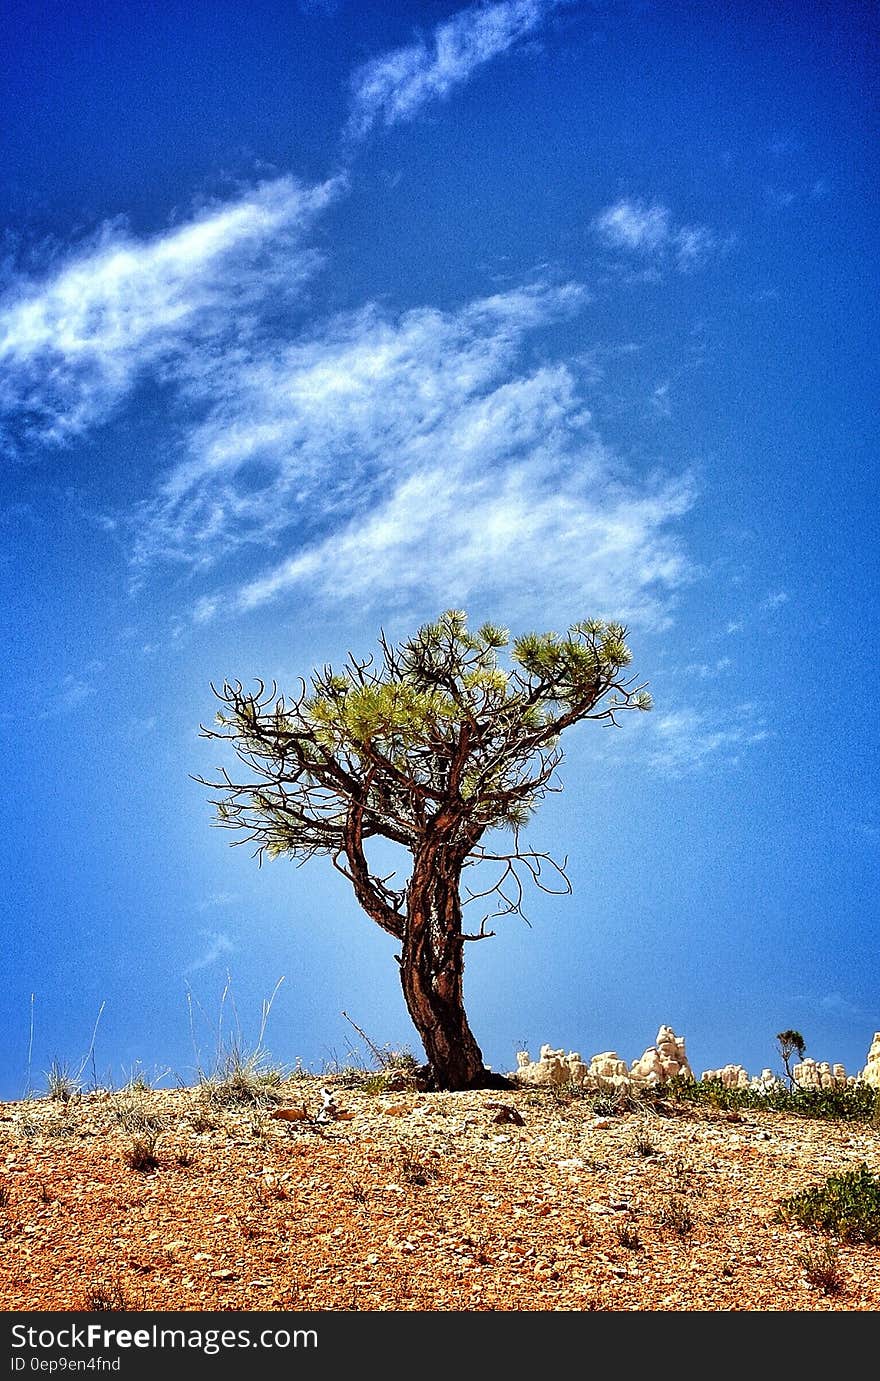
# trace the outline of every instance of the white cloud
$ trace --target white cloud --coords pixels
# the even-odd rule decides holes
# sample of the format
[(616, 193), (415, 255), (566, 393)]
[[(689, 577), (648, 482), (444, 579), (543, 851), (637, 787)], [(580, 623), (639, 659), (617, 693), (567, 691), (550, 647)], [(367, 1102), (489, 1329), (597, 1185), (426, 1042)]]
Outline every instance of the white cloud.
[(780, 590), (768, 594), (761, 603), (761, 610), (770, 611), (777, 609), (789, 601), (789, 596), (787, 592)]
[(258, 186), (239, 200), (208, 210), (180, 227), (146, 240), (138, 240), (115, 227), (106, 228), (97, 242), (73, 255), (42, 282), (19, 278), (0, 298), (0, 410), (26, 433), (36, 433), (44, 440), (61, 441), (108, 416), (132, 388), (146, 367), (185, 372), (194, 344), (233, 326), (240, 332), (253, 297), (272, 290), (280, 271), (289, 290), (314, 267), (315, 255), (296, 249), (298, 234), (330, 200), (340, 184), (332, 181), (310, 189), (285, 176)]
[(184, 974), (195, 972), (209, 967), (216, 963), (222, 956), (232, 953), (235, 947), (229, 936), (222, 932), (207, 930), (199, 930), (199, 934), (205, 942), (203, 949), (199, 956), (184, 969)]
[[(325, 323), (309, 338), (254, 359), (221, 361), (209, 386), (220, 401), (191, 436), (183, 460), (170, 471), (155, 497), (137, 514), (136, 557), (142, 563), (161, 557), (207, 566), (245, 544), (269, 545), (294, 524), (309, 522), (339, 527), (352, 513), (367, 510), (388, 488), (391, 478), (423, 466), (427, 457), (445, 452), (451, 465), (478, 454), (484, 466), (546, 440), (555, 428), (574, 429), (585, 419), (570, 372), (563, 366), (546, 366), (523, 378), (515, 376), (518, 356), (528, 332), (576, 309), (585, 296), (577, 285), (520, 289), (476, 301), (451, 314), (423, 307), (391, 320), (373, 307)], [(207, 599), (197, 611), (203, 622), (213, 612)]]
[(605, 244), (614, 249), (625, 251), (656, 263), (671, 263), (681, 271), (686, 272), (703, 264), (719, 247), (716, 235), (707, 226), (676, 224), (669, 208), (659, 204), (647, 204), (638, 200), (624, 198), (601, 212), (593, 222), (594, 229)]
[(66, 715), (78, 709), (98, 693), (96, 679), (104, 669), (104, 663), (94, 659), (75, 672), (66, 674), (54, 690), (50, 699), (46, 700), (39, 711), (39, 718), (46, 719)]
[(198, 910), (202, 912), (218, 908), (225, 908), (238, 901), (238, 894), (226, 891), (215, 892), (210, 894), (201, 901), (198, 906)]
[(856, 1004), (839, 992), (834, 991), (821, 996), (819, 1005), (825, 1010), (845, 1016), (858, 1017), (864, 1015), (864, 1009)]
[(672, 416), (672, 408), (670, 398), (670, 382), (666, 380), (656, 386), (651, 395), (651, 405), (658, 416), (668, 419)]
[(198, 622), (286, 597), (392, 603), (430, 597), (431, 602), (459, 602), (479, 591), (542, 610), (549, 595), (588, 611), (662, 624), (671, 593), (690, 577), (690, 567), (672, 527), (694, 500), (687, 481), (656, 478), (636, 484), (595, 436), (576, 375), (565, 363), (523, 367), (528, 334), (575, 310), (585, 298), (578, 285), (536, 285), (472, 302), (454, 313), (421, 308), (392, 319), (373, 307), (329, 322), (310, 338), (228, 371), (219, 392), (225, 399), (193, 434), (185, 459), (168, 474), (159, 494), (139, 511), (138, 559), (175, 558), (206, 567), (246, 545), (279, 548), (279, 558), (234, 591), (208, 593), (195, 602), (192, 617)]
[(503, 595), (506, 608), (580, 610), (583, 616), (605, 616), (656, 624), (663, 623), (669, 592), (688, 579), (688, 565), (669, 525), (689, 507), (693, 497), (685, 484), (672, 484), (648, 494), (608, 484), (602, 477), (604, 455), (600, 448), (585, 447), (564, 465), (544, 454), (488, 472), (477, 466), (430, 466), (409, 476), (364, 520), (355, 520), (331, 537), (282, 562), (241, 590), (238, 606), (251, 609), (288, 593), (306, 591), (331, 601), (388, 604), (418, 596), (440, 604), (462, 604), (478, 594), (483, 601)]
[(650, 253), (665, 249), (671, 237), (670, 221), (671, 217), (668, 208), (657, 205), (649, 206), (636, 202), (623, 200), (604, 210), (596, 219), (595, 226), (604, 239), (613, 246), (641, 252)]
[(738, 764), (743, 751), (769, 738), (769, 733), (754, 705), (746, 702), (723, 714), (688, 707), (663, 715), (652, 714), (643, 718), (648, 767), (658, 773), (676, 778), (715, 766), (730, 767)]
[(694, 675), (702, 679), (709, 679), (728, 669), (732, 664), (730, 657), (725, 656), (718, 659), (713, 663), (691, 663), (685, 667), (685, 674)]
[(361, 139), (377, 122), (387, 126), (411, 120), (428, 101), (446, 96), (451, 90), (467, 81), (474, 71), (492, 59), (503, 54), (536, 29), (563, 0), (503, 0), (493, 4), (474, 6), (459, 12), (436, 27), (428, 38), (373, 58), (353, 74), (351, 85), (351, 112), (346, 131), (349, 136)]

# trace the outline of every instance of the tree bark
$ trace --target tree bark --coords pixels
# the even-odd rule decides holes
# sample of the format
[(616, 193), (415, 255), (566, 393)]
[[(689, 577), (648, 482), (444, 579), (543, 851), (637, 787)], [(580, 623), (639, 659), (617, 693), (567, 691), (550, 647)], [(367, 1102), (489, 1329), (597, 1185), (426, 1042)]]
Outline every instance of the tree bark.
[(463, 858), (450, 847), (436, 841), (424, 844), (417, 852), (407, 892), (407, 912), (400, 963), (402, 987), (407, 1008), (423, 1044), (428, 1062), (428, 1086), (443, 1090), (506, 1086), (507, 1081), (485, 1068), (482, 1053), (468, 1024), (463, 999), (464, 944), (460, 892)]

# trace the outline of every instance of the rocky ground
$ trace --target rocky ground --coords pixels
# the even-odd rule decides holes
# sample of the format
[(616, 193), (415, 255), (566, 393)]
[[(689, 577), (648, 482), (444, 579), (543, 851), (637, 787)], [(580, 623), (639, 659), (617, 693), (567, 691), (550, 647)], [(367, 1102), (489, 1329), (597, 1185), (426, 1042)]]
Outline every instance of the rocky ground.
[[(880, 1306), (880, 1246), (836, 1244), (778, 1219), (780, 1200), (862, 1163), (880, 1173), (880, 1130), (870, 1124), (808, 1121), (763, 1111), (729, 1113), (676, 1104), (597, 1117), (592, 1099), (564, 1090), (432, 1094), (380, 1092), (380, 1078), (292, 1079), (263, 1104), (227, 1102), (227, 1092), (212, 1086), (155, 1092), (142, 1088), (0, 1104), (0, 1309), (22, 1310), (619, 1311), (876, 1311)], [(322, 1085), (330, 1087), (341, 1116), (321, 1123)]]

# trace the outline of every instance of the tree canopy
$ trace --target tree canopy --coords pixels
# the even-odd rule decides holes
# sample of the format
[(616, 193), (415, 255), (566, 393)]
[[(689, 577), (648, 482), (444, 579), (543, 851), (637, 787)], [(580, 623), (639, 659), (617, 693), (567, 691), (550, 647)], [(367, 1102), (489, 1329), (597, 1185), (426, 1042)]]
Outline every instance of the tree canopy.
[[(213, 783), (218, 823), (239, 833), (238, 843), (253, 842), (257, 856), (287, 856), (301, 862), (323, 854), (348, 878), (363, 909), (404, 946), (401, 961), (405, 996), (433, 1067), (443, 1062), (430, 1023), (443, 1025), (449, 1013), (432, 1001), (437, 995), (461, 1007), (462, 942), (486, 937), (463, 932), (461, 901), (496, 895), (502, 912), (521, 910), (523, 870), (540, 886), (543, 866), (561, 868), (549, 855), (520, 847), (519, 833), (548, 791), (559, 789), (560, 735), (583, 719), (615, 724), (623, 711), (650, 709), (648, 691), (624, 674), (631, 660), (624, 626), (595, 619), (574, 623), (564, 635), (527, 633), (512, 639), (507, 630), (488, 623), (472, 633), (464, 612), (451, 609), (398, 644), (379, 634), (377, 655), (349, 657), (339, 669), (326, 664), (289, 696), (259, 680), (250, 691), (238, 680), (213, 689), (222, 706), (206, 737), (230, 741), (245, 774), (234, 778), (225, 768)], [(391, 840), (412, 855), (413, 869), (401, 886), (371, 870), (365, 849), (371, 837)], [(498, 866), (493, 885), (461, 893), (461, 872), (479, 862)], [(428, 1010), (416, 1014), (407, 976), (417, 949)], [(505, 830), (513, 837), (506, 846), (490, 850), (482, 842), (486, 833)], [(471, 1082), (483, 1066), (478, 1050), (469, 1060)], [(458, 1036), (471, 1038), (461, 1008)], [(463, 1076), (439, 1074), (441, 1084)]]

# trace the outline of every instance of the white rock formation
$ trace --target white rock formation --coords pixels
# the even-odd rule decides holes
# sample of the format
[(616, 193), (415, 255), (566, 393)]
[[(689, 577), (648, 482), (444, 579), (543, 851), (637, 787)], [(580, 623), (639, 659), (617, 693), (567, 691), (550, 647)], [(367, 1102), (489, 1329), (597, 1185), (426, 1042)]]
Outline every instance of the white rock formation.
[(617, 1090), (622, 1087), (629, 1089), (630, 1085), (630, 1078), (628, 1066), (624, 1060), (620, 1059), (616, 1051), (608, 1051), (592, 1056), (588, 1072), (588, 1082), (597, 1089), (606, 1088)]
[(798, 1087), (807, 1090), (832, 1090), (846, 1087), (848, 1082), (854, 1081), (848, 1080), (844, 1066), (840, 1064), (831, 1065), (828, 1061), (818, 1062), (808, 1057), (793, 1067), (792, 1075)]
[(781, 1085), (784, 1086), (783, 1081), (769, 1068), (764, 1067), (760, 1075), (755, 1077), (750, 1082), (751, 1087), (762, 1093), (769, 1093)]
[(690, 1080), (694, 1078), (686, 1055), (684, 1038), (677, 1037), (670, 1026), (661, 1026), (655, 1043), (630, 1069), (615, 1051), (607, 1051), (593, 1056), (588, 1067), (576, 1051), (566, 1055), (563, 1049), (554, 1049), (548, 1045), (542, 1045), (539, 1060), (532, 1062), (528, 1051), (517, 1052), (517, 1077), (524, 1083), (540, 1086), (550, 1086), (571, 1083), (593, 1089), (628, 1089), (663, 1083), (678, 1074)]
[(862, 1081), (880, 1092), (880, 1030), (874, 1034), (872, 1043), (868, 1052), (866, 1065), (860, 1076)]
[(525, 1083), (540, 1086), (561, 1085), (571, 1083), (580, 1085), (585, 1082), (588, 1071), (579, 1054), (571, 1051), (567, 1057), (563, 1049), (555, 1050), (550, 1045), (542, 1045), (538, 1062), (532, 1062), (528, 1051), (517, 1052), (517, 1076)]
[(629, 1076), (635, 1085), (653, 1085), (666, 1083), (671, 1078), (679, 1076), (693, 1082), (694, 1076), (687, 1059), (684, 1037), (677, 1037), (670, 1026), (660, 1026), (655, 1046), (648, 1048), (639, 1060), (632, 1065)]
[(701, 1081), (720, 1081), (725, 1088), (741, 1088), (748, 1087), (750, 1082), (748, 1073), (744, 1066), (730, 1063), (719, 1069), (702, 1071)]

